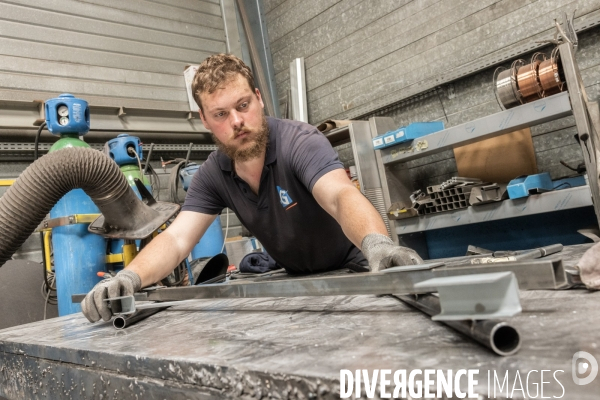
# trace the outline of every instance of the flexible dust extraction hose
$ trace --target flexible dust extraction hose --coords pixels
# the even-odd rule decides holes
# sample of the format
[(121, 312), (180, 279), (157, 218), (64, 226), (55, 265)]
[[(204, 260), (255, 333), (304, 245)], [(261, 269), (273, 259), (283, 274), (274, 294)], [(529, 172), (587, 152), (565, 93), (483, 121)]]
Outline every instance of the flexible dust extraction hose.
[(115, 204), (137, 204), (138, 200), (116, 163), (103, 153), (89, 148), (76, 147), (62, 149), (45, 155), (30, 165), (0, 199), (0, 267), (6, 262), (39, 225), (51, 209), (65, 194), (74, 189), (81, 188), (88, 194), (104, 215), (104, 210), (113, 209)]

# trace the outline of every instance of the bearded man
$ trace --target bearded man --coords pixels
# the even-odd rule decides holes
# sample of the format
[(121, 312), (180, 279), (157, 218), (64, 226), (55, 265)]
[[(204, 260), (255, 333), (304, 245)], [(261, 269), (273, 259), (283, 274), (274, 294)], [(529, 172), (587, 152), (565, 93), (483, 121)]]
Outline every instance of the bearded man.
[(91, 322), (113, 317), (105, 298), (129, 295), (164, 278), (188, 255), (220, 212), (227, 206), (234, 211), (243, 225), (253, 233), (273, 259), (290, 273), (302, 274), (346, 268), (376, 271), (394, 266), (422, 263), (421, 258), (411, 249), (395, 245), (387, 235), (386, 227), (377, 211), (349, 180), (337, 155), (326, 138), (312, 126), (301, 122), (265, 117), (260, 91), (255, 86), (251, 70), (238, 58), (232, 55), (218, 54), (207, 58), (199, 67), (192, 85), (192, 90), (203, 124), (211, 133), (220, 150), (212, 153), (193, 178), (180, 213), (170, 226), (147, 245), (128, 266), (114, 277), (98, 284), (82, 301), (82, 311)]

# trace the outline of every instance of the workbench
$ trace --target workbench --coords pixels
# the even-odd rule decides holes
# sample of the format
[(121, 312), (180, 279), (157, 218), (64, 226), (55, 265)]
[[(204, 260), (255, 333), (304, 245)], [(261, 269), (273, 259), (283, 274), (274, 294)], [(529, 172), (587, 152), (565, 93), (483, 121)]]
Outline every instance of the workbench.
[[(507, 372), (511, 392), (518, 371), (525, 387), (527, 374), (531, 371), (530, 382), (531, 399), (535, 388), (531, 382), (540, 383), (540, 370), (552, 370), (544, 378), (544, 397), (561, 396), (564, 386), (564, 399), (592, 400), (600, 398), (600, 376), (586, 386), (576, 385), (571, 377), (571, 365), (574, 352), (585, 351), (600, 359), (600, 293), (584, 290), (530, 291), (521, 293), (523, 312), (508, 321), (522, 333), (522, 347), (515, 356), (500, 357), (470, 339), (390, 296), (340, 296), (255, 299), (200, 300), (160, 312), (124, 330), (117, 330), (109, 323), (90, 324), (81, 314), (62, 317), (0, 330), (0, 395), (12, 399), (199, 399), (220, 398), (279, 399), (340, 398), (340, 369), (392, 370), (439, 369), (479, 369), (476, 391), (482, 399), (488, 396), (488, 370), (502, 380)], [(567, 247), (562, 257), (573, 264), (589, 245)], [(496, 386), (497, 398), (506, 398), (506, 385), (502, 396)], [(516, 391), (513, 398), (524, 398), (522, 391)]]

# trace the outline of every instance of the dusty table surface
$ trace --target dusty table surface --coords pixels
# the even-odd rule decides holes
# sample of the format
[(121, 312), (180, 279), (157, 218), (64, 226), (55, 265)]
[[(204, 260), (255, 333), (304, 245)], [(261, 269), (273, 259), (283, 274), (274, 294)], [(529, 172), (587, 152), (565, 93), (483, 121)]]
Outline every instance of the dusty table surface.
[[(378, 370), (479, 369), (476, 392), (486, 399), (488, 392), (488, 371), (503, 379), (508, 371), (509, 394), (516, 398), (527, 398), (527, 392), (519, 390), (517, 375), (521, 378), (524, 390), (529, 372), (530, 399), (534, 397), (537, 382), (539, 388), (541, 370), (550, 370), (544, 376), (544, 396), (586, 400), (600, 398), (600, 376), (586, 386), (576, 385), (571, 376), (572, 357), (577, 351), (586, 351), (600, 361), (600, 293), (583, 290), (521, 292), (523, 312), (508, 321), (522, 333), (522, 348), (515, 356), (500, 357), (470, 339), (391, 297), (361, 296), (300, 297), (294, 298), (201, 300), (160, 312), (124, 330), (115, 330), (110, 323), (91, 324), (81, 315), (68, 316), (0, 330), (0, 395), (17, 399), (97, 398), (102, 399), (308, 398), (339, 398), (340, 370)], [(497, 386), (496, 398), (505, 398), (507, 385), (501, 395)], [(571, 251), (577, 257), (587, 246)]]

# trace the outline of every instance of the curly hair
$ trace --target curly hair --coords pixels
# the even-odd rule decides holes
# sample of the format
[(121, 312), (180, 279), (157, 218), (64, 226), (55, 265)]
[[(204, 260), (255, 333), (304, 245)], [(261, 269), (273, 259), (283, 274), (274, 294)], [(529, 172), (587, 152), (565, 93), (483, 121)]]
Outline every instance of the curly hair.
[(233, 79), (239, 74), (243, 76), (248, 83), (252, 91), (256, 88), (251, 69), (240, 59), (234, 55), (221, 53), (209, 57), (201, 63), (194, 77), (191, 87), (192, 93), (195, 100), (202, 111), (202, 106), (200, 97), (201, 93), (213, 93), (220, 85)]

